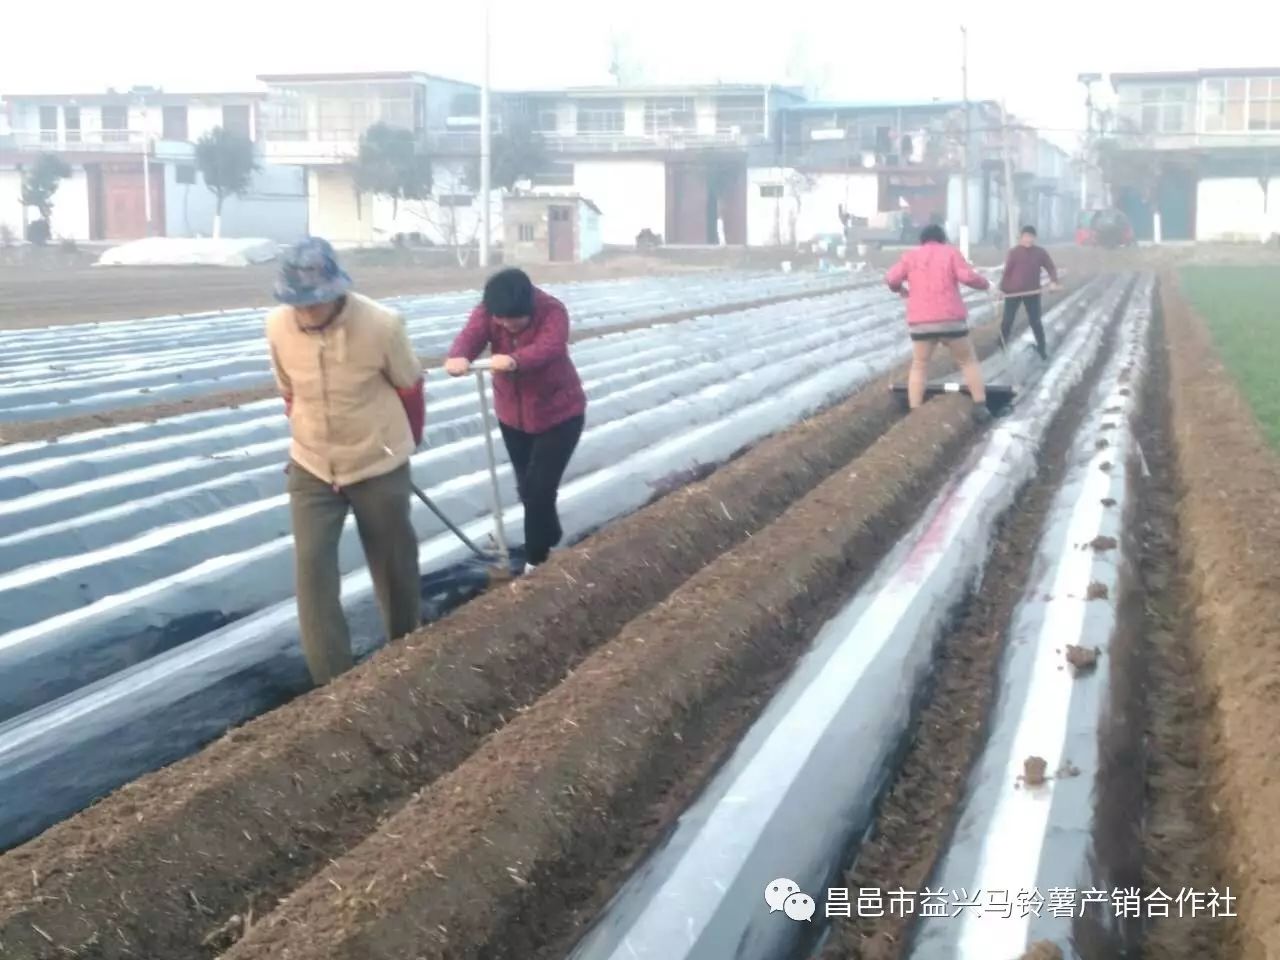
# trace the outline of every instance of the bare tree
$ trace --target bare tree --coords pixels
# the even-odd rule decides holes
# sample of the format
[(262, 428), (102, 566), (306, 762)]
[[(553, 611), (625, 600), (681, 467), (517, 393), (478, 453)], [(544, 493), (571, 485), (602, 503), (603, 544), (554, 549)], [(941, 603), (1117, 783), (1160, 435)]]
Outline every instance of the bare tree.
[[(460, 267), (469, 266), (477, 247), (477, 240), (482, 224), (481, 212), (475, 208), (477, 194), (474, 187), (479, 173), (469, 165), (461, 168), (439, 168), (433, 179), (433, 193), (425, 199), (412, 199), (404, 201), (404, 210), (430, 227), (435, 239), (452, 249)], [(461, 200), (468, 197), (470, 202), (463, 204)]]
[(799, 169), (791, 169), (785, 179), (785, 192), (794, 200), (794, 204), (789, 213), (789, 227), (788, 231), (789, 243), (794, 246), (799, 244), (798, 227), (799, 220), (803, 205), (804, 197), (815, 189), (817, 185), (817, 179), (812, 173)]

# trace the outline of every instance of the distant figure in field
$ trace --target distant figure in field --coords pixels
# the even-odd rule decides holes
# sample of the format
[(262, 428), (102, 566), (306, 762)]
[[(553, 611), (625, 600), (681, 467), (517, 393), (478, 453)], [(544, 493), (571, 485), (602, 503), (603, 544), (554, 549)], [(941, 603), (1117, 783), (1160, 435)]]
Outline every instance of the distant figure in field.
[(979, 290), (989, 289), (989, 281), (971, 266), (957, 248), (949, 244), (944, 229), (938, 225), (930, 225), (921, 232), (919, 246), (906, 252), (885, 277), (889, 288), (907, 299), (907, 320), (913, 347), (913, 355), (908, 384), (909, 405), (914, 411), (923, 403), (929, 363), (937, 343), (945, 343), (961, 371), (974, 403), (975, 418), (987, 420), (986, 391), (981, 369), (969, 336), (968, 313), (959, 289), (960, 284)]
[(1002, 329), (1003, 340), (1008, 341), (1020, 304), (1025, 305), (1029, 325), (1035, 338), (1037, 351), (1042, 359), (1047, 359), (1046, 341), (1042, 323), (1041, 284), (1041, 270), (1047, 272), (1051, 281), (1050, 290), (1060, 289), (1056, 267), (1048, 252), (1037, 244), (1037, 232), (1034, 226), (1027, 225), (1022, 228), (1019, 243), (1009, 251), (999, 288), (1005, 295)]

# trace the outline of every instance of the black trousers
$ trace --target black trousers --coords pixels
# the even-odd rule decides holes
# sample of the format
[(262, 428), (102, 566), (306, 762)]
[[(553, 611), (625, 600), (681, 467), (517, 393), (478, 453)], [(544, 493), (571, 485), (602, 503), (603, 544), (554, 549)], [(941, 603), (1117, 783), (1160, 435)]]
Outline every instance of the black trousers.
[(579, 415), (538, 434), (531, 434), (500, 423), (503, 439), (512, 465), (524, 511), (525, 548), (527, 562), (536, 566), (546, 560), (552, 547), (559, 543), (563, 535), (556, 507), (558, 490), (563, 474), (580, 438), (585, 418)]
[(1020, 304), (1025, 304), (1028, 322), (1035, 338), (1037, 348), (1041, 355), (1045, 354), (1046, 342), (1041, 317), (1042, 307), (1040, 294), (1030, 296), (1012, 297), (1005, 299), (1003, 320), (1001, 329), (1004, 340), (1008, 342)]

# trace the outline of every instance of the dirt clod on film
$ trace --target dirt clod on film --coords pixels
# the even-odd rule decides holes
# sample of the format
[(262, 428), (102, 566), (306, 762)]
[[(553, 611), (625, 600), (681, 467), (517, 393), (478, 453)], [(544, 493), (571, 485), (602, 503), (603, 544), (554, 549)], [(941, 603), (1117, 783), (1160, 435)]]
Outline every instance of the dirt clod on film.
[(1109, 587), (1105, 584), (1098, 582), (1092, 582), (1088, 588), (1086, 598), (1090, 601), (1105, 599), (1109, 598), (1110, 592)]
[(1118, 542), (1114, 537), (1100, 535), (1090, 542), (1088, 546), (1096, 552), (1100, 553), (1115, 550), (1118, 546)]
[(1064, 960), (1064, 954), (1059, 946), (1050, 941), (1042, 940), (1031, 945), (1018, 960)]
[(1068, 645), (1065, 654), (1066, 659), (1076, 675), (1087, 673), (1092, 671), (1096, 668), (1100, 653), (1100, 648), (1087, 648), (1076, 645)]
[(1047, 762), (1044, 758), (1037, 756), (1030, 756), (1024, 760), (1022, 782), (1028, 786), (1041, 786), (1047, 781)]

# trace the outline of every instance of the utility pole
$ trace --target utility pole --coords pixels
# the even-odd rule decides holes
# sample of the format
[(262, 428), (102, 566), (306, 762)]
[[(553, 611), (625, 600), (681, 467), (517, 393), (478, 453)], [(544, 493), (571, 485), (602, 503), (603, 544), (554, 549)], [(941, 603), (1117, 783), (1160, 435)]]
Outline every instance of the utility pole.
[(481, 231), (478, 260), (481, 267), (488, 267), (490, 262), (491, 218), (491, 141), (490, 96), (490, 60), (491, 0), (484, 0), (483, 63), (483, 75), (480, 99), (481, 116), (480, 163), (480, 187), (482, 208), (481, 215)]
[(1086, 133), (1081, 152), (1081, 166), (1080, 199), (1082, 212), (1086, 212), (1089, 208), (1088, 187), (1089, 165), (1089, 158), (1093, 143), (1093, 116), (1092, 85), (1101, 79), (1101, 73), (1082, 73), (1078, 75), (1078, 81), (1086, 88)]
[(966, 260), (970, 255), (969, 192), (970, 149), (971, 131), (970, 105), (968, 94), (968, 59), (967, 26), (961, 25), (962, 43), (962, 94), (964, 113), (964, 121), (963, 168), (961, 178), (961, 214), (959, 247)]
[(1013, 169), (1009, 139), (1010, 129), (1007, 111), (1003, 99), (1000, 104), (1002, 136), (1002, 147), (1004, 174), (1005, 209), (1007, 226), (1008, 247), (1013, 247), (1018, 239), (1014, 203), (1013, 176)]

